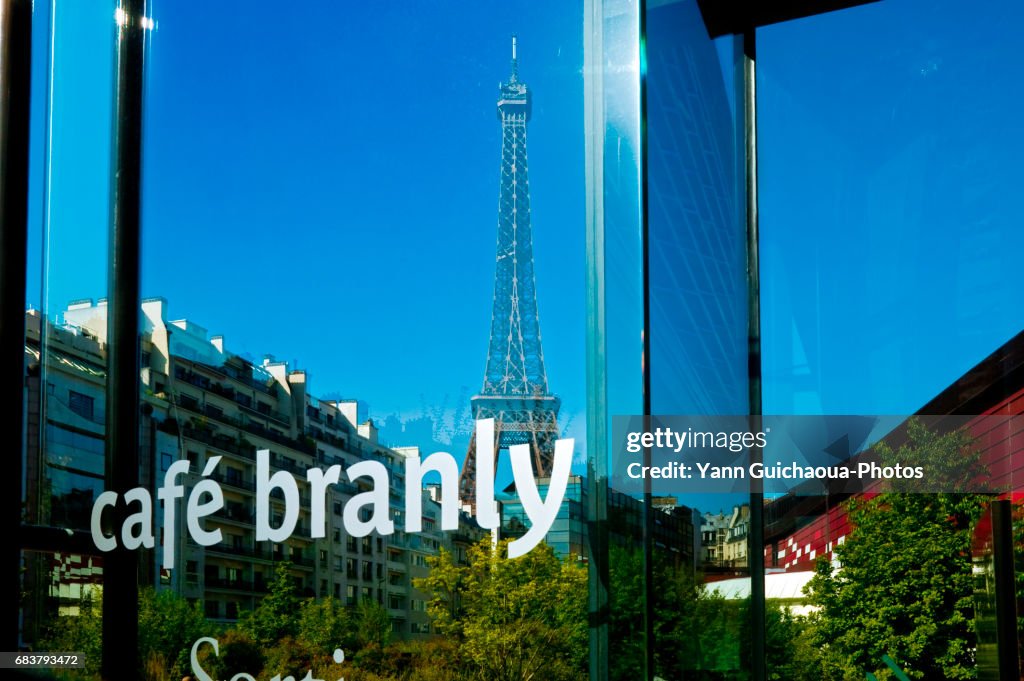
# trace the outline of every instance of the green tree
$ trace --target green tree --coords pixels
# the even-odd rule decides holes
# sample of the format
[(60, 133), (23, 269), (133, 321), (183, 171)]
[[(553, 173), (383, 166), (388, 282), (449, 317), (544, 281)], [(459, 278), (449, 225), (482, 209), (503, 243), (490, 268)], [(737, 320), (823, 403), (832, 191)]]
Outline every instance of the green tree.
[[(827, 679), (863, 679), (865, 671), (874, 671), (879, 678), (890, 678), (879, 658), (887, 653), (899, 662), (912, 679), (976, 679), (971, 546), (971, 529), (980, 516), (986, 497), (975, 493), (911, 493), (914, 482), (894, 485), (895, 492), (853, 498), (846, 504), (853, 530), (834, 550), (841, 567), (836, 569), (826, 560), (818, 560), (816, 574), (808, 586), (808, 597), (821, 610), (812, 620), (811, 641), (821, 649), (822, 676)], [(962, 490), (981, 473), (978, 454), (968, 436), (959, 430), (946, 434), (934, 433), (913, 419), (908, 423), (908, 441), (896, 452), (884, 444), (876, 450), (884, 465), (924, 465), (932, 483), (942, 478), (950, 490)]]
[(260, 602), (254, 611), (242, 613), (239, 619), (238, 629), (258, 644), (267, 648), (273, 647), (286, 637), (295, 638), (299, 632), (299, 611), (300, 601), (294, 579), (291, 573), (292, 564), (288, 560), (277, 563), (274, 579), (267, 594)]
[[(199, 651), (198, 658), (202, 667), (213, 679), (229, 679), (239, 673), (247, 673), (257, 677), (265, 667), (264, 652), (250, 637), (236, 629), (230, 629), (216, 637), (219, 643), (219, 650), (216, 656), (210, 646), (202, 646)], [(171, 679), (180, 679), (182, 676), (172, 676)]]
[[(740, 605), (706, 589), (687, 565), (679, 564), (673, 556), (655, 550), (653, 615), (655, 675), (666, 678), (703, 678), (693, 672), (706, 672), (708, 678), (728, 672), (740, 673), (740, 636), (744, 630)], [(634, 679), (643, 666), (644, 644), (643, 621), (644, 614), (643, 563), (642, 553), (613, 546), (610, 551), (609, 624), (609, 640), (614, 642), (615, 652), (609, 658), (610, 678), (614, 680)]]
[[(189, 653), (194, 640), (209, 634), (206, 620), (197, 604), (189, 604), (186, 599), (170, 591), (158, 591), (147, 587), (139, 591), (139, 659), (154, 669), (158, 668), (179, 678), (190, 672)], [(91, 594), (80, 601), (77, 615), (62, 615), (52, 621), (39, 648), (51, 650), (72, 650), (84, 652), (88, 672), (98, 673), (102, 649), (102, 588), (92, 588)]]
[(338, 600), (329, 597), (318, 601), (311, 598), (303, 602), (300, 608), (298, 630), (298, 641), (311, 652), (317, 661), (326, 664), (336, 648), (341, 648), (346, 651), (352, 651), (355, 647), (357, 631), (360, 623)]
[(446, 551), (431, 559), (431, 575), (416, 581), (416, 587), (432, 595), (428, 611), (439, 630), (460, 641), (459, 654), (473, 678), (491, 681), (557, 681), (584, 678), (586, 669), (588, 628), (586, 615), (587, 573), (575, 560), (560, 561), (550, 546), (541, 545), (518, 559), (506, 559), (508, 539), (495, 546), (486, 538), (468, 550), (468, 566), (456, 566)]
[(208, 625), (198, 602), (191, 604), (184, 598), (168, 590), (158, 592), (151, 588), (145, 588), (140, 591), (139, 606), (139, 643), (143, 661), (151, 657), (163, 659), (164, 667), (171, 672), (172, 677), (179, 678), (189, 673), (190, 666), (189, 656), (192, 644), (199, 638), (208, 634)]
[(386, 646), (390, 641), (392, 629), (391, 621), (387, 611), (383, 606), (375, 601), (365, 599), (358, 605), (356, 626), (358, 643), (364, 646), (369, 645)]
[(102, 589), (94, 586), (89, 593), (79, 601), (78, 615), (63, 615), (55, 617), (45, 628), (45, 632), (35, 649), (43, 651), (75, 651), (84, 653), (87, 674), (98, 674), (101, 662), (102, 646)]

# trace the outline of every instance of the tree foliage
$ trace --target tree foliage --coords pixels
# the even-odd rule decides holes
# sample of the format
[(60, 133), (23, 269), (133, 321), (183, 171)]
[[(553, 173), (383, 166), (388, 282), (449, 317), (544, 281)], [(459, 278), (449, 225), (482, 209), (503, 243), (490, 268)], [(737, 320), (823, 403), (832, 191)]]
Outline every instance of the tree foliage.
[(139, 644), (144, 660), (151, 656), (158, 660), (162, 659), (174, 678), (180, 678), (190, 672), (189, 652), (194, 641), (207, 634), (208, 626), (204, 615), (198, 602), (190, 603), (182, 597), (168, 590), (158, 592), (151, 588), (140, 590), (139, 625)]
[(459, 641), (459, 654), (472, 678), (491, 681), (554, 681), (585, 678), (588, 637), (586, 605), (587, 570), (573, 560), (560, 561), (550, 546), (542, 545), (518, 559), (507, 559), (507, 539), (494, 548), (486, 538), (468, 550), (468, 566), (455, 565), (449, 553), (443, 552), (431, 560), (431, 574), (415, 583), (418, 588), (432, 595), (427, 609), (439, 631)]
[[(191, 604), (180, 596), (170, 591), (156, 591), (151, 588), (142, 588), (139, 593), (139, 645), (140, 659), (160, 666), (179, 678), (189, 672), (189, 653), (192, 643), (198, 638), (207, 634), (208, 626), (198, 604)], [(85, 654), (86, 668), (89, 673), (98, 673), (102, 650), (102, 589), (97, 587), (79, 603), (78, 614), (57, 617), (50, 623), (47, 633), (40, 642), (39, 649), (80, 651)]]
[(273, 580), (269, 586), (268, 594), (260, 601), (254, 611), (240, 613), (238, 629), (261, 646), (268, 648), (286, 637), (297, 637), (299, 627), (299, 609), (300, 601), (296, 584), (291, 574), (292, 564), (288, 561), (282, 561), (277, 564)]
[[(821, 608), (813, 620), (812, 641), (822, 649), (821, 672), (824, 679), (862, 679), (868, 670), (883, 678), (889, 678), (880, 656), (888, 654), (900, 663), (912, 679), (976, 679), (971, 543), (971, 529), (980, 516), (985, 499), (984, 495), (964, 493), (916, 494), (901, 486), (898, 491), (854, 498), (846, 504), (853, 530), (834, 551), (841, 567), (836, 570), (827, 560), (820, 560), (807, 592), (811, 602)], [(979, 456), (963, 431), (939, 435), (912, 419), (908, 426), (908, 441), (896, 452), (884, 444), (876, 449), (884, 465), (927, 465), (926, 471), (941, 471), (949, 483), (965, 483), (980, 473)]]

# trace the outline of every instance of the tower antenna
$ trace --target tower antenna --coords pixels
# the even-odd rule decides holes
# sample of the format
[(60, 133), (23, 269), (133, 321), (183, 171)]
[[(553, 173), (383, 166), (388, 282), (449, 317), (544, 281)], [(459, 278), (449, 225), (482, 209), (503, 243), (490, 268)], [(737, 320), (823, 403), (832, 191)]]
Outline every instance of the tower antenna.
[(514, 83), (518, 78), (517, 58), (517, 38), (516, 34), (512, 34), (512, 53), (511, 66), (512, 72), (511, 79)]

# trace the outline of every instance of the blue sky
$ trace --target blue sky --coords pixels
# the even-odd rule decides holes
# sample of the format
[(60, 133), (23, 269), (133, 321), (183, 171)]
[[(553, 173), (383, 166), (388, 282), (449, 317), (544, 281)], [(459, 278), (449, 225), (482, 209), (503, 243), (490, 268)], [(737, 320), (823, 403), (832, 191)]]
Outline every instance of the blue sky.
[(978, 6), (947, 1), (935, 3), (885, 2), (762, 29), (758, 45), (759, 156), (765, 413), (911, 414), (1024, 327), (1019, 271), (1024, 238), (1017, 202), (1024, 142), (1020, 135), (1021, 88), (1014, 87), (1022, 59), (1014, 30), (1024, 19), (1024, 6), (1004, 1)]
[[(501, 136), (495, 108), (498, 82), (509, 77), (511, 33), (519, 34), (520, 75), (535, 93), (529, 142), (532, 218), (542, 331), (549, 383), (583, 433), (583, 265), (582, 4), (419, 2), (415, 14), (398, 5), (322, 3), (283, 13), (277, 3), (157, 3), (148, 67), (143, 182), (143, 294), (168, 298), (172, 317), (187, 317), (226, 337), (228, 347), (260, 359), (267, 352), (310, 371), (313, 394), (359, 397), (378, 418), (397, 412), (407, 417), (445, 404), (450, 414), (481, 386), (490, 323)], [(84, 175), (103, 185), (99, 162), (109, 141), (109, 103), (103, 93), (112, 11), (60, 5), (57, 34), (78, 37), (80, 44), (58, 44), (55, 113), (63, 138), (54, 142), (54, 167), (70, 169), (53, 190), (53, 206), (74, 207), (74, 215), (54, 212), (49, 307), (54, 310), (71, 299), (104, 296), (107, 196), (79, 180)], [(64, 84), (87, 82), (88, 96)]]
[[(510, 34), (519, 34), (521, 76), (535, 93), (529, 141), (532, 214), (542, 330), (550, 387), (563, 398), (563, 422), (581, 439), (585, 398), (582, 2), (418, 2), (414, 13), (400, 3), (318, 3), (283, 13), (278, 3), (185, 3), (156, 1), (147, 75), (143, 193), (143, 293), (168, 298), (172, 317), (187, 317), (226, 337), (228, 348), (260, 358), (267, 352), (310, 371), (313, 394), (360, 397), (378, 418), (444, 408), (450, 417), (482, 383), (493, 281), (500, 129), (495, 113), (496, 85), (508, 75)], [(1024, 238), (1015, 204), (1021, 158), (1019, 64), (1014, 31), (1024, 11), (1010, 2), (977, 9), (945, 1), (923, 13), (915, 2), (886, 2), (763, 29), (759, 34), (759, 152), (766, 413), (911, 413), (1024, 326), (1018, 271)], [(30, 303), (55, 313), (71, 299), (105, 296), (114, 3), (58, 2), (56, 21), (47, 291), (40, 293), (45, 83), (37, 68), (34, 108)], [(36, 63), (47, 59), (47, 3), (37, 3)]]

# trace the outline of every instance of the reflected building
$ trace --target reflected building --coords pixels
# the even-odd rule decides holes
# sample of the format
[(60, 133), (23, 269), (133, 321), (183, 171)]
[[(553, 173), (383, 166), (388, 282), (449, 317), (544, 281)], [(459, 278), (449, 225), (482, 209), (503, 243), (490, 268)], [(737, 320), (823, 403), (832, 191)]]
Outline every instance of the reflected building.
[[(925, 416), (954, 416), (971, 418), (965, 428), (977, 441), (982, 463), (989, 471), (988, 483), (992, 489), (1017, 489), (1013, 482), (1024, 477), (1024, 464), (1019, 456), (1019, 440), (1010, 428), (1019, 428), (1019, 418), (997, 420), (987, 416), (1020, 417), (1024, 412), (1024, 332), (1020, 332), (977, 364), (916, 412)], [(765, 566), (791, 572), (812, 571), (819, 559), (835, 560), (834, 548), (843, 542), (853, 529), (844, 503), (851, 494), (802, 494), (797, 490), (765, 503)], [(897, 450), (905, 436), (905, 426), (900, 426), (884, 439)], [(1019, 504), (1019, 494), (1008, 495)]]
[[(583, 476), (573, 475), (569, 477), (565, 496), (554, 521), (544, 540), (560, 557), (584, 561), (589, 561), (589, 526), (586, 513), (588, 498), (587, 484)], [(655, 550), (674, 565), (692, 571), (695, 559), (694, 515), (690, 508), (682, 505), (654, 503), (652, 533)], [(608, 522), (610, 544), (630, 551), (641, 550), (643, 534), (643, 501), (634, 497), (611, 489), (608, 492)], [(529, 520), (521, 501), (510, 487), (500, 501), (502, 523), (500, 534), (502, 538), (518, 538), (529, 529)], [(546, 498), (551, 478), (541, 478), (537, 481), (540, 498)]]
[[(141, 550), (142, 583), (173, 591), (201, 604), (208, 619), (230, 624), (245, 610), (252, 610), (269, 590), (278, 562), (287, 561), (300, 597), (332, 597), (349, 606), (375, 601), (386, 609), (399, 639), (429, 634), (425, 595), (413, 588), (413, 578), (426, 575), (427, 559), (442, 547), (464, 557), (466, 544), (485, 535), (465, 513), (455, 534), (440, 531), (440, 499), (423, 489), (423, 533), (404, 534), (405, 485), (404, 459), (419, 451), (384, 447), (372, 420), (358, 421), (358, 402), (351, 400), (320, 401), (308, 392), (308, 374), (268, 356), (257, 364), (227, 350), (223, 336), (209, 336), (207, 329), (188, 320), (169, 320), (166, 300), (157, 297), (142, 302), (141, 398), (142, 402), (140, 483), (154, 491), (173, 461), (186, 458), (192, 465), (183, 480), (186, 500), (208, 461), (220, 458), (213, 476), (223, 492), (224, 506), (205, 521), (208, 530), (221, 530), (222, 540), (213, 546), (199, 547), (179, 525), (164, 537), (163, 513), (154, 514), (154, 535), (175, 543), (175, 565), (163, 570), (159, 550)], [(93, 503), (104, 486), (106, 304), (83, 301), (68, 306), (61, 325), (49, 324), (37, 313), (28, 313), (27, 353), (29, 405), (41, 404), (34, 393), (44, 392), (45, 425), (37, 412), (29, 412), (27, 522), (86, 531)], [(308, 468), (338, 465), (344, 470), (365, 459), (378, 461), (389, 471), (389, 503), (396, 530), (391, 536), (348, 537), (343, 524), (343, 506), (369, 483), (338, 482), (326, 494), (325, 537), (312, 538)], [(26, 620), (43, 621), (55, 611), (69, 615), (94, 584), (102, 582), (102, 557), (46, 555), (32, 559), (26, 581), (37, 603), (26, 605)], [(301, 500), (296, 526), (286, 542), (276, 543), (255, 541), (256, 451), (270, 450), (270, 475), (283, 471), (293, 475)], [(284, 522), (284, 494), (276, 488), (270, 495), (270, 525), (277, 528)], [(40, 361), (40, 335), (46, 333), (45, 353)], [(183, 502), (176, 517), (183, 518)]]

